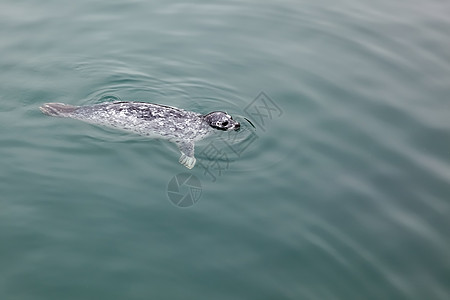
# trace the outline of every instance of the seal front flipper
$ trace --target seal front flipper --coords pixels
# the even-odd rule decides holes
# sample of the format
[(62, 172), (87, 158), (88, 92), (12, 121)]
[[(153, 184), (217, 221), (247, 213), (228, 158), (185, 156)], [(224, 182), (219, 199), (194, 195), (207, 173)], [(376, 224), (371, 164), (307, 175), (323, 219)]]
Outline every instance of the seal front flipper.
[(181, 153), (181, 155), (179, 161), (180, 163), (189, 169), (193, 168), (196, 162), (196, 160), (194, 156), (194, 142), (190, 141), (175, 141)]

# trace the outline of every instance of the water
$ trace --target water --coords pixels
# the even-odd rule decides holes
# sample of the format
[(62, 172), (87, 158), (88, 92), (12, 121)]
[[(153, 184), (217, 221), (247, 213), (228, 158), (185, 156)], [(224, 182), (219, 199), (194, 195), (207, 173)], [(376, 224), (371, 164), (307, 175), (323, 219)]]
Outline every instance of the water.
[[(450, 295), (450, 188), (449, 135), (450, 55), (450, 4), (446, 1), (242, 1), (2, 1), (0, 5), (0, 192), (0, 299), (448, 299)], [(226, 110), (247, 125), (236, 137), (220, 136), (197, 145), (197, 157), (205, 166), (216, 162), (224, 168), (210, 174), (199, 164), (190, 171), (179, 164), (176, 147), (162, 141), (148, 141), (143, 137), (41, 114), (38, 108), (43, 102), (62, 102), (80, 106), (114, 100), (140, 100), (170, 105), (204, 113), (214, 110)], [(168, 197), (168, 183), (181, 172), (200, 180), (190, 207), (179, 208)], [(266, 103), (277, 105), (271, 118), (248, 114), (258, 105), (261, 114), (269, 115), (257, 97), (263, 91)], [(211, 157), (211, 146), (220, 148), (223, 158)], [(240, 146), (238, 154), (224, 143)], [(189, 188), (181, 186), (180, 195), (185, 195)], [(256, 125), (254, 130), (244, 118)]]

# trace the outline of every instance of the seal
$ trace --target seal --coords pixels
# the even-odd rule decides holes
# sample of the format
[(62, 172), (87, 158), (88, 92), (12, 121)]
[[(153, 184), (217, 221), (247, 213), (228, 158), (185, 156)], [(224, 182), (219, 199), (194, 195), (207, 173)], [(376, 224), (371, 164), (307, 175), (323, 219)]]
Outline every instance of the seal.
[(108, 102), (87, 106), (74, 106), (61, 103), (48, 103), (41, 105), (40, 110), (45, 114), (57, 117), (65, 117), (79, 120), (93, 124), (102, 125), (136, 133), (147, 137), (165, 139), (175, 143), (182, 154), (179, 159), (180, 163), (190, 169), (194, 167), (196, 160), (194, 153), (195, 142), (203, 139), (218, 130), (223, 131), (239, 130), (240, 124), (236, 121), (228, 114), (222, 111), (217, 111), (211, 112), (205, 115), (169, 106), (162, 105), (143, 102), (130, 102), (118, 101), (116, 102)]

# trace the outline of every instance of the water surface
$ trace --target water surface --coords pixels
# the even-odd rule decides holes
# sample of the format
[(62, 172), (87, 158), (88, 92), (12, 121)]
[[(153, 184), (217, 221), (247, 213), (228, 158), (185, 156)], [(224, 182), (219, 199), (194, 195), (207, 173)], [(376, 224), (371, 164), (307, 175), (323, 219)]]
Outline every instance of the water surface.
[[(450, 187), (449, 137), (450, 50), (450, 4), (444, 1), (276, 1), (54, 1), (1, 1), (0, 5), (0, 241), (0, 299), (448, 299), (450, 292)], [(177, 148), (167, 143), (71, 120), (46, 117), (37, 109), (44, 102), (62, 102), (77, 106), (116, 100), (148, 101), (206, 113), (213, 110), (225, 110), (247, 125), (236, 137), (222, 136), (197, 144), (197, 158), (206, 165), (218, 162), (223, 168), (209, 173), (199, 163), (191, 172), (178, 163)], [(187, 172), (201, 181), (201, 197), (191, 207), (179, 208), (169, 201), (167, 186), (175, 175)], [(211, 144), (220, 150), (221, 158), (210, 156)], [(262, 91), (268, 109), (258, 97)], [(244, 118), (255, 124), (254, 130)]]

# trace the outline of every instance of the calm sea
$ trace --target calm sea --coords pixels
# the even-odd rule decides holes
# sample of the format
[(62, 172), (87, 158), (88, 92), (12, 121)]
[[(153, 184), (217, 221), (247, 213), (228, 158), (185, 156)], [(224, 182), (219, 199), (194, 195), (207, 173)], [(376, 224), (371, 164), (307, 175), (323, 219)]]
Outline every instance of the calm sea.
[[(64, 1), (0, 0), (0, 299), (15, 299), (343, 299), (450, 299), (450, 1), (419, 1), (320, 0), (276, 1), (124, 1)], [(179, 164), (175, 145), (72, 120), (47, 117), (37, 109), (45, 102), (61, 102), (73, 105), (86, 105), (115, 100), (159, 103), (203, 113), (224, 109), (242, 123), (243, 130), (233, 134), (219, 134), (196, 145), (197, 166), (191, 171)]]

